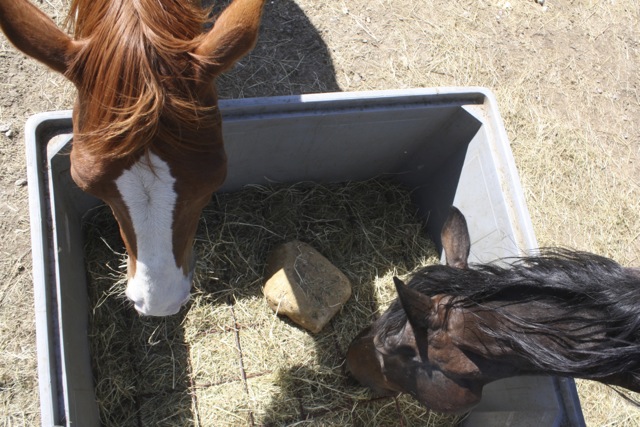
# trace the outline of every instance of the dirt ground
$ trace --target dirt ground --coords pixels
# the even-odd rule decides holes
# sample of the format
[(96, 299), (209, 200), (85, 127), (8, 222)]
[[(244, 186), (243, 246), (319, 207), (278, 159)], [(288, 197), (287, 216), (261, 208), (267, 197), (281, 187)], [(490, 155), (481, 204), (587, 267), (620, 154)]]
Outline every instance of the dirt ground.
[[(544, 246), (560, 245), (596, 252), (613, 258), (625, 265), (640, 265), (640, 29), (640, 3), (636, 0), (548, 0), (542, 5), (534, 1), (390, 0), (272, 0), (267, 3), (261, 38), (253, 54), (219, 80), (220, 95), (225, 98), (322, 92), (445, 86), (485, 86), (495, 93), (512, 147), (539, 243)], [(29, 116), (38, 112), (72, 108), (73, 88), (60, 77), (17, 51), (0, 35), (0, 254), (0, 420), (2, 426), (37, 425), (39, 421), (26, 169), (24, 151), (24, 124)], [(640, 426), (640, 411), (616, 396), (611, 390), (580, 380), (579, 391), (588, 426)], [(36, 5), (59, 23), (64, 19), (68, 0), (39, 0)]]

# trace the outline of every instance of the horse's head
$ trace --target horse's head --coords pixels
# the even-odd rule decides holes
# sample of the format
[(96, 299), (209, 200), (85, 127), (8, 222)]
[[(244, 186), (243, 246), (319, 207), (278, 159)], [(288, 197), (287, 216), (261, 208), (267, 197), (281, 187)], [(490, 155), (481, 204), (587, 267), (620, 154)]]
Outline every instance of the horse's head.
[[(429, 408), (442, 412), (461, 412), (469, 409), (480, 400), (483, 386), (486, 382), (476, 360), (457, 345), (464, 334), (469, 334), (464, 325), (464, 312), (447, 307), (452, 297), (445, 295), (428, 296), (406, 285), (398, 279), (394, 279), (399, 298), (371, 327), (361, 332), (350, 345), (347, 355), (347, 370), (361, 383), (382, 394), (408, 393)], [(463, 215), (453, 207), (451, 213), (442, 230), (442, 240), (449, 268), (466, 268), (470, 245), (466, 222)]]
[[(362, 331), (350, 344), (347, 355), (347, 371), (363, 385), (368, 387), (379, 395), (394, 395), (400, 393), (408, 393), (425, 406), (435, 411), (449, 413), (461, 413), (473, 407), (481, 398), (483, 383), (465, 378), (457, 378), (442, 370), (426, 353), (434, 351), (427, 343), (429, 332), (423, 329), (416, 332), (408, 321), (397, 334), (382, 338), (376, 329), (379, 325), (375, 325)], [(448, 353), (456, 354), (460, 351), (455, 348), (440, 348), (439, 353), (446, 357)]]
[(407, 286), (394, 278), (399, 297), (377, 321), (353, 340), (347, 352), (347, 368), (361, 383), (380, 393), (408, 392), (427, 407), (442, 412), (457, 412), (467, 410), (480, 400), (483, 385), (498, 379), (520, 375), (555, 375), (585, 378), (623, 387), (636, 392), (640, 391), (638, 327), (639, 278), (637, 269), (623, 267), (612, 260), (590, 253), (560, 249), (548, 249), (535, 256), (513, 258), (509, 268), (487, 263), (469, 270), (467, 262), (470, 246), (466, 220), (454, 207), (442, 230), (442, 243), (447, 261), (447, 266), (430, 266), (415, 272)]
[(234, 0), (217, 19), (209, 32), (201, 33), (206, 13), (190, 3), (173, 0), (160, 3), (153, 1), (130, 2), (95, 0), (73, 0), (69, 18), (74, 24), (75, 38), (70, 37), (55, 26), (51, 20), (26, 0), (0, 1), (0, 26), (16, 47), (69, 78), (79, 90), (74, 112), (74, 142), (71, 155), (73, 180), (84, 190), (104, 200), (112, 209), (129, 255), (127, 295), (141, 314), (159, 316), (175, 314), (188, 299), (193, 271), (192, 246), (200, 212), (226, 176), (226, 163), (214, 78), (251, 50), (256, 41), (264, 0)]
[(136, 158), (98, 165), (89, 158), (83, 158), (83, 150), (72, 150), (72, 177), (82, 189), (106, 202), (110, 207), (120, 227), (120, 233), (128, 253), (126, 295), (133, 303), (137, 311), (145, 315), (162, 316), (175, 314), (189, 298), (194, 265), (192, 247), (200, 213), (224, 178), (226, 170), (224, 152), (220, 145), (218, 153), (202, 153), (199, 159), (194, 159), (187, 155), (177, 153), (166, 161), (163, 156), (151, 151)]

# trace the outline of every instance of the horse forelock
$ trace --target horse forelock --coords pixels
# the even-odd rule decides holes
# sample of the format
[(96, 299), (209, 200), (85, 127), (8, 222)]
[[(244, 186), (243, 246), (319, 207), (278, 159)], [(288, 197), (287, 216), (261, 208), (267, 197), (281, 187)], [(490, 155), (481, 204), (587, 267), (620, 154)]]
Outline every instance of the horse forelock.
[(183, 138), (185, 133), (207, 130), (219, 125), (216, 105), (206, 105), (198, 96), (200, 71), (207, 60), (192, 54), (199, 41), (204, 23), (208, 21), (208, 11), (200, 8), (190, 2), (145, 0), (73, 0), (66, 23), (73, 31), (76, 39), (84, 42), (83, 48), (71, 65), (68, 76), (77, 85), (80, 98), (80, 108), (75, 138), (88, 152), (107, 157), (121, 157), (148, 150), (156, 137), (178, 149), (205, 150), (211, 141), (194, 138)]

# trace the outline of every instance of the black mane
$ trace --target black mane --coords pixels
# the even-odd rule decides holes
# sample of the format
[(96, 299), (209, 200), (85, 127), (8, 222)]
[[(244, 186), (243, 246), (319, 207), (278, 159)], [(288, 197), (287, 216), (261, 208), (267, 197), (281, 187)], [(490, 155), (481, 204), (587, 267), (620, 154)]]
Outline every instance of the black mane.
[[(505, 319), (499, 329), (488, 327), (479, 316), (478, 328), (502, 345), (512, 349), (532, 365), (547, 373), (597, 379), (621, 374), (632, 375), (640, 384), (640, 271), (622, 267), (612, 260), (593, 254), (562, 249), (546, 249), (537, 256), (510, 259), (512, 265), (505, 267), (494, 264), (487, 264), (464, 270), (440, 265), (430, 266), (417, 271), (408, 282), (409, 286), (429, 296), (444, 294), (454, 296), (449, 307), (468, 309), (478, 312), (489, 310)], [(406, 315), (396, 300), (379, 321), (375, 331), (383, 339), (399, 330), (407, 321)]]

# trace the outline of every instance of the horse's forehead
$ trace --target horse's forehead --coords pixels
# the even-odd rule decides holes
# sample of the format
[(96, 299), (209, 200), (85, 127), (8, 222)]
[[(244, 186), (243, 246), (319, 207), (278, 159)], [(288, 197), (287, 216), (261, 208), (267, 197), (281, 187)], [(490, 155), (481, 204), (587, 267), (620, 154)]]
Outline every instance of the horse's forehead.
[[(181, 229), (185, 222), (196, 223), (202, 207), (199, 201), (201, 193), (211, 196), (207, 185), (188, 185), (192, 180), (192, 175), (197, 174), (199, 170), (190, 170), (173, 166), (171, 162), (157, 154), (150, 152), (137, 159), (132, 165), (123, 169), (118, 177), (113, 180), (119, 196), (115, 198), (115, 202), (125, 205), (128, 216), (127, 220), (131, 222), (138, 240), (148, 235), (156, 235), (161, 232), (167, 239), (171, 239), (171, 232), (175, 229)], [(175, 236), (171, 241), (173, 244), (188, 236)]]
[(459, 347), (462, 345), (468, 346), (479, 342), (479, 337), (483, 335), (479, 333), (479, 313), (467, 308), (454, 304), (454, 297), (446, 295), (433, 297), (434, 302), (436, 302), (435, 307), (429, 319), (429, 346), (442, 348), (449, 346)]
[(429, 315), (428, 322), (430, 331), (438, 331), (443, 330), (448, 331), (453, 327), (459, 327), (460, 317), (460, 309), (451, 306), (454, 299), (451, 295), (439, 294), (430, 298), (433, 304), (433, 308)]
[[(158, 209), (164, 206), (174, 206), (180, 199), (189, 200), (193, 199), (198, 195), (205, 192), (210, 193), (206, 182), (201, 185), (195, 185), (198, 181), (198, 177), (208, 174), (195, 164), (193, 168), (189, 167), (189, 159), (194, 159), (193, 163), (197, 163), (195, 156), (182, 156), (186, 159), (164, 155), (160, 155), (150, 151), (124, 167), (120, 166), (120, 172), (104, 174), (110, 176), (116, 176), (113, 180), (118, 190), (119, 194), (128, 206), (133, 206), (140, 208)], [(188, 211), (192, 210), (192, 205), (183, 203), (179, 207)], [(113, 165), (118, 171), (118, 164)]]
[(139, 224), (142, 228), (151, 227), (160, 227), (164, 229), (171, 227), (173, 209), (175, 205), (177, 197), (174, 187), (176, 180), (173, 176), (168, 163), (153, 153), (148, 153), (136, 161), (130, 168), (124, 169), (120, 176), (114, 181), (124, 203), (128, 208), (131, 221), (135, 224)]

